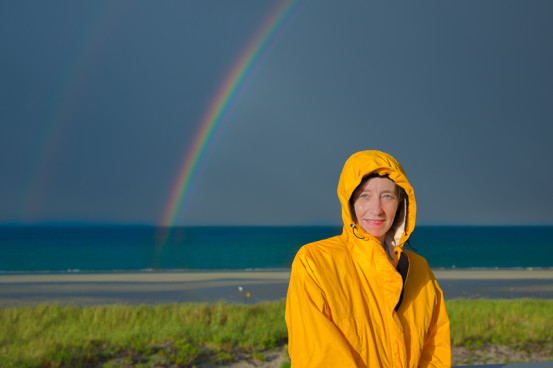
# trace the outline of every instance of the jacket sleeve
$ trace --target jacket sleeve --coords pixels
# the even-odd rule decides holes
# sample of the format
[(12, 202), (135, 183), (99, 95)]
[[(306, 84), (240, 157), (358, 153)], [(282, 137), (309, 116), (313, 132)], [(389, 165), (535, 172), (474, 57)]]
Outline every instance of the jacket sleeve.
[(424, 345), (421, 357), (419, 364), (419, 368), (434, 367), (451, 367), (450, 324), (445, 305), (442, 291), (439, 286), (435, 278), (433, 281), (438, 292), (433, 312), (432, 320)]
[(327, 304), (324, 291), (316, 281), (312, 269), (313, 265), (304, 257), (298, 254), (293, 263), (289, 287), (287, 295), (285, 317), (288, 330), (288, 346), (292, 367), (296, 368), (333, 367), (358, 367), (348, 343), (332, 320), (330, 311)]

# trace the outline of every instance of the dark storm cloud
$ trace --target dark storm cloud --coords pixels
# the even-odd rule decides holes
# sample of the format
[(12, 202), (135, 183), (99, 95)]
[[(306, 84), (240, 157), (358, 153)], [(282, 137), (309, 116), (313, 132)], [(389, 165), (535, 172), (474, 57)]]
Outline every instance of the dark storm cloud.
[[(544, 195), (544, 184), (553, 180), (552, 145), (553, 48), (549, 45), (553, 27), (549, 19), (553, 6), (548, 2), (435, 2), (383, 4), (363, 1), (347, 3), (303, 1), (266, 51), (208, 148), (178, 222), (185, 224), (340, 224), (340, 210), (335, 191), (341, 166), (350, 153), (364, 149), (381, 149), (394, 155), (402, 163), (417, 192), (419, 223), (483, 224), (553, 224), (553, 200)], [(277, 3), (248, 1), (226, 2), (102, 2), (83, 4), (61, 1), (54, 4), (30, 6), (16, 2), (0, 4), (0, 36), (4, 49), (0, 64), (2, 87), (0, 91), (0, 165), (2, 169), (0, 222), (37, 221), (159, 222), (183, 158), (202, 117), (226, 74)], [(39, 155), (51, 141), (48, 157)]]

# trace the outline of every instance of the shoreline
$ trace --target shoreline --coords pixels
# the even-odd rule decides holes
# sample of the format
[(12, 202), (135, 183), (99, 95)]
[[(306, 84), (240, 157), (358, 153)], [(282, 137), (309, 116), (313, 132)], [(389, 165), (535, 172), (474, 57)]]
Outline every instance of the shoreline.
[[(0, 273), (0, 284), (7, 283), (17, 283), (66, 282), (190, 282), (209, 281), (225, 279), (244, 280), (284, 280), (289, 281), (290, 269), (280, 269), (276, 270), (181, 270), (129, 271), (87, 271), (79, 272), (55, 271), (33, 272), (13, 272)], [(540, 279), (553, 280), (553, 268), (509, 268), (491, 269), (481, 268), (447, 269), (440, 268), (432, 270), (438, 280), (473, 280)]]
[[(153, 304), (199, 302), (217, 302), (254, 303), (266, 301), (285, 300), (290, 274), (290, 269), (269, 271), (265, 270), (239, 271), (220, 270), (206, 271), (119, 272), (85, 273), (78, 272), (29, 274), (0, 274), (0, 307), (52, 303), (87, 305), (108, 304)], [(553, 269), (435, 269), (434, 272), (446, 300), (458, 298), (481, 298), (502, 299), (525, 298), (553, 298)]]

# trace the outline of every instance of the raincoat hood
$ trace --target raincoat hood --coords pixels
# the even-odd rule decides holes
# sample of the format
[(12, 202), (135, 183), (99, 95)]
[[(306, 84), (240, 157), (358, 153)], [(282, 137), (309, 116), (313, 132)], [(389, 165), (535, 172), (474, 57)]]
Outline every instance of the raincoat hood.
[(342, 208), (342, 216), (344, 224), (344, 233), (351, 233), (355, 231), (356, 236), (361, 238), (368, 239), (373, 236), (364, 231), (360, 226), (356, 226), (355, 217), (350, 206), (350, 199), (354, 192), (361, 182), (363, 178), (371, 174), (386, 175), (399, 186), (404, 189), (406, 196), (404, 203), (400, 203), (396, 217), (401, 216), (398, 226), (392, 227), (387, 234), (395, 241), (396, 245), (401, 246), (407, 241), (415, 226), (416, 214), (416, 203), (413, 189), (409, 182), (403, 169), (396, 159), (386, 153), (375, 150), (356, 152), (346, 162), (340, 176), (337, 192)]

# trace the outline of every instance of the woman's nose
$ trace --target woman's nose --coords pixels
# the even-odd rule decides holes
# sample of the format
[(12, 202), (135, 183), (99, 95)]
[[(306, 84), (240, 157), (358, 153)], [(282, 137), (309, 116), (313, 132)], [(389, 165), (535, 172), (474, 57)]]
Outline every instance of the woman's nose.
[(374, 215), (379, 215), (381, 214), (383, 210), (381, 201), (377, 198), (374, 198), (369, 204), (369, 212)]

